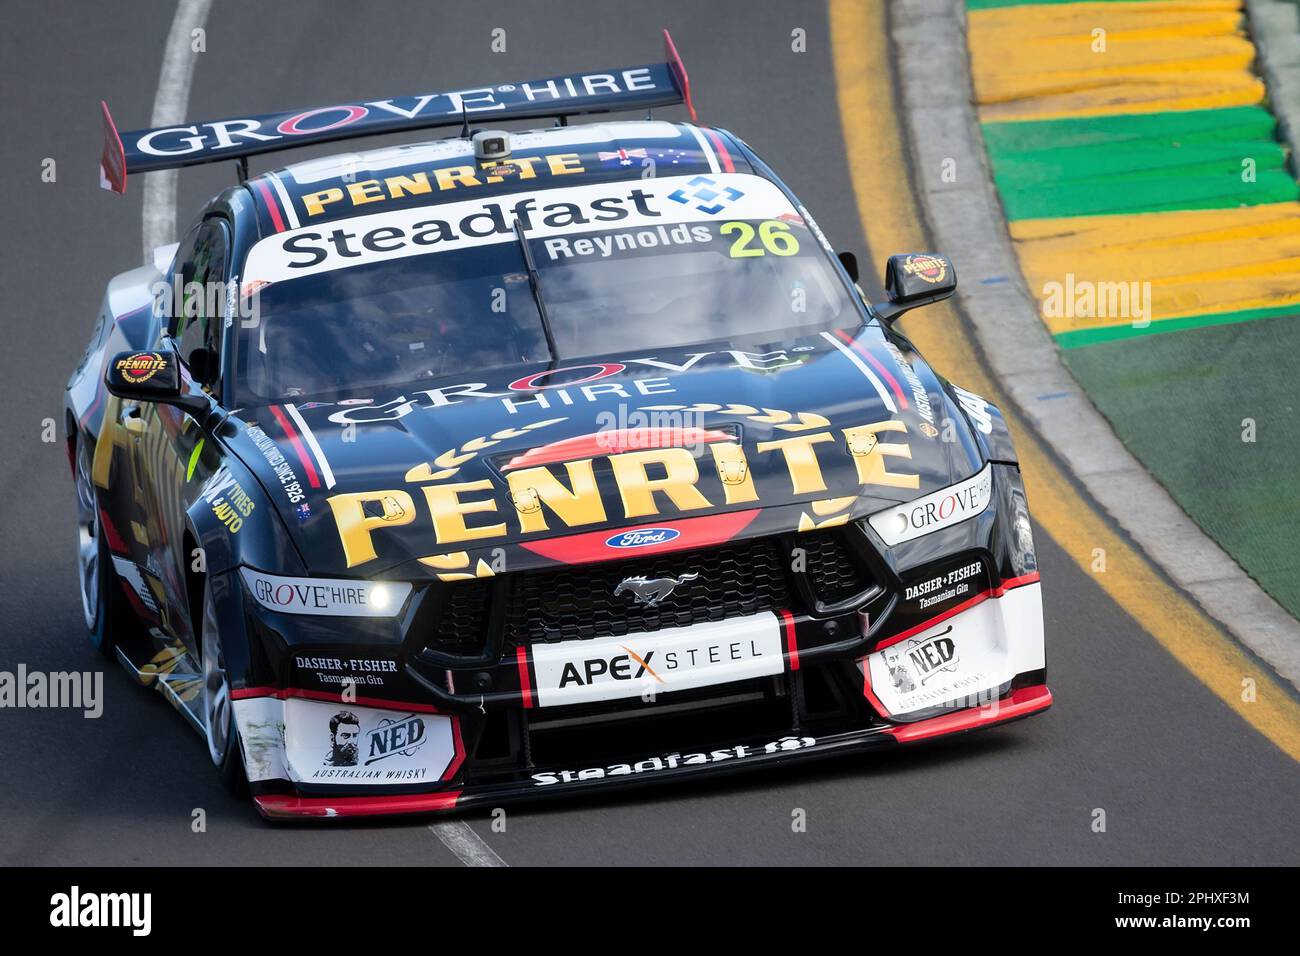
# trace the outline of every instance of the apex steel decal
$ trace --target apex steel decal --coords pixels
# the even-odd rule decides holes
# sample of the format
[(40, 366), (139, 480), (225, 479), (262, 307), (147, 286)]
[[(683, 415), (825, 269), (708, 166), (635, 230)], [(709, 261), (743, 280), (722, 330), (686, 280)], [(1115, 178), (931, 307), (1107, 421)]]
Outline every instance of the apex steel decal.
[(650, 633), (534, 646), (532, 653), (539, 705), (543, 707), (616, 699), (701, 687), (781, 673), (784, 669), (780, 630), (776, 615), (765, 613)]

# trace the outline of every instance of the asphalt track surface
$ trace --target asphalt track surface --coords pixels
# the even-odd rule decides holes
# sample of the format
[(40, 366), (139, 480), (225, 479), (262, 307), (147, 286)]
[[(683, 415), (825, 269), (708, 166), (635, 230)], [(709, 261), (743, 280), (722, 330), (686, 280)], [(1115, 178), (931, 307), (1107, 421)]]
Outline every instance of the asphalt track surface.
[[(1180, 864), (1237, 865), (1300, 863), (1300, 767), (1210, 694), (1040, 531), (1038, 538), (1047, 624), (1049, 680), (1058, 701), (1048, 714), (996, 730), (926, 747), (614, 796), (511, 809), (500, 834), (485, 813), (463, 819), (509, 865), (578, 864)], [(5, 301), (0, 349), (0, 669), (87, 670), (104, 666), (84, 636), (76, 585), (72, 485), (62, 444), (41, 441), (43, 419), (58, 417), (62, 387), (82, 349), (108, 277), (139, 264), (141, 189), (118, 198), (97, 188), (98, 100), (106, 97), (123, 129), (148, 125), (172, 3), (0, 3), (0, 163), (7, 181), (0, 207), (0, 281)], [(274, 3), (215, 0), (190, 97), (189, 118), (203, 119), (650, 62), (659, 55), (658, 29), (670, 28), (689, 70), (701, 120), (739, 133), (786, 178), (835, 244), (874, 264), (896, 250), (866, 249), (845, 158), (823, 5), (786, 3), (626, 4)], [(61, 710), (0, 710), (0, 861), (6, 864), (345, 864), (462, 865), (423, 820), (272, 828), (221, 788), (202, 743), (163, 699), (105, 667), (104, 715), (95, 721)], [(182, 171), (179, 214), (182, 227), (206, 197), (233, 181), (233, 164)], [(507, 29), (507, 53), (490, 52), (490, 30)], [(806, 29), (808, 53), (790, 52), (790, 30)], [(46, 156), (58, 161), (55, 184), (39, 178)], [(807, 832), (791, 832), (794, 810), (806, 811)], [(206, 812), (206, 833), (190, 829), (195, 808)], [(1093, 832), (1094, 809), (1106, 810), (1106, 833)], [(253, 158), (255, 172), (275, 159)]]

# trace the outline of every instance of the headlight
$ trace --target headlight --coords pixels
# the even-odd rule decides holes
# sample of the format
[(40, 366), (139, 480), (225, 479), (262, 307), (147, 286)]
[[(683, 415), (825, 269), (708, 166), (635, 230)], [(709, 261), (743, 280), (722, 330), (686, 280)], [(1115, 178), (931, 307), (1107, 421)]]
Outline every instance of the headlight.
[(1013, 573), (1017, 576), (1026, 575), (1038, 569), (1032, 531), (1032, 525), (1023, 493), (1014, 489), (1011, 494), (1012, 506), (1012, 526), (1010, 555)]
[(974, 517), (984, 511), (992, 500), (992, 464), (987, 464), (979, 473), (958, 483), (909, 502), (888, 508), (868, 516), (869, 524), (888, 546), (893, 546), (956, 524)]
[(280, 613), (326, 616), (369, 617), (392, 617), (400, 613), (412, 589), (411, 583), (313, 578), (281, 577), (242, 567), (241, 574), (250, 593), (265, 608)]

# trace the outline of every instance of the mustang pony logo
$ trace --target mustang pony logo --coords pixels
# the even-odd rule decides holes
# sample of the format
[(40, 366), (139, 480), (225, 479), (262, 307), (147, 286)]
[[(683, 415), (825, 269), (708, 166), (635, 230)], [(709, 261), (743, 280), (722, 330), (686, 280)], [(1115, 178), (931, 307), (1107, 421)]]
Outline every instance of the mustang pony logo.
[(626, 578), (617, 585), (614, 591), (615, 597), (628, 590), (632, 593), (636, 602), (652, 607), (656, 606), (669, 596), (679, 585), (699, 578), (698, 573), (689, 573), (676, 578), (663, 578), (649, 579), (644, 576), (637, 576)]

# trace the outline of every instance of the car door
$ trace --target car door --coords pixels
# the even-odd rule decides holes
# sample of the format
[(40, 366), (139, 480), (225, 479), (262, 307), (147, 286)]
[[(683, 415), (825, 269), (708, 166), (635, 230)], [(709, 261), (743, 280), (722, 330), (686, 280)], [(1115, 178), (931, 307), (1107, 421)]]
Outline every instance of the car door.
[[(158, 578), (163, 592), (162, 609), (165, 631), (196, 654), (199, 646), (188, 625), (186, 564), (202, 559), (185, 542), (185, 510), (210, 472), (202, 463), (211, 462), (219, 446), (204, 432), (204, 424), (175, 406), (150, 403), (139, 412), (142, 425), (138, 458), (138, 483), (147, 502), (148, 520), (145, 527), (148, 543), (147, 572)], [(229, 265), (230, 231), (226, 220), (212, 215), (195, 226), (180, 245), (169, 278), (173, 312), (163, 332), (161, 346), (175, 350), (190, 377), (220, 402), (220, 360)]]

